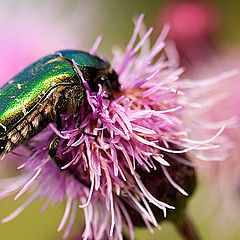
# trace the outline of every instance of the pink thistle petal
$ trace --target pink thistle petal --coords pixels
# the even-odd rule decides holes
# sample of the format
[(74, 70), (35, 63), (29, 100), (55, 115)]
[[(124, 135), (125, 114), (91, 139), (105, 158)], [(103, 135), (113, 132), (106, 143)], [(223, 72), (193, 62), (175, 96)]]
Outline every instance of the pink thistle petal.
[(15, 200), (17, 200), (23, 193), (27, 191), (30, 186), (32, 185), (35, 180), (40, 174), (42, 170), (43, 169), (39, 169), (34, 175), (24, 186), (16, 196), (14, 199)]
[(188, 196), (188, 193), (177, 184), (175, 183), (169, 174), (167, 170), (164, 166), (161, 166), (162, 169), (165, 175), (168, 180), (172, 185), (174, 188), (175, 188), (184, 195), (187, 196)]
[(99, 35), (101, 36), (98, 36), (91, 49), (89, 53), (92, 55), (96, 55), (96, 53), (98, 49), (101, 42), (102, 42), (103, 36)]
[(68, 219), (72, 204), (73, 199), (70, 197), (68, 197), (67, 200), (67, 202), (64, 214), (61, 221), (59, 226), (57, 230), (58, 232), (62, 230), (62, 229), (66, 223), (67, 219)]
[(15, 218), (17, 216), (29, 205), (33, 202), (39, 197), (39, 193), (38, 192), (34, 194), (28, 199), (28, 200), (23, 203), (25, 204), (23, 204), (11, 214), (7, 217), (1, 220), (3, 221), (0, 222), (4, 223), (8, 222)]
[(90, 203), (92, 196), (93, 193), (95, 180), (94, 181), (94, 176), (92, 173), (91, 180), (91, 185), (88, 198), (86, 202), (86, 203), (79, 205), (79, 208), (83, 208), (87, 207)]
[(63, 236), (63, 239), (67, 239), (73, 226), (76, 216), (77, 208), (77, 204), (75, 200), (72, 205), (71, 214), (68, 226), (67, 225), (66, 230)]

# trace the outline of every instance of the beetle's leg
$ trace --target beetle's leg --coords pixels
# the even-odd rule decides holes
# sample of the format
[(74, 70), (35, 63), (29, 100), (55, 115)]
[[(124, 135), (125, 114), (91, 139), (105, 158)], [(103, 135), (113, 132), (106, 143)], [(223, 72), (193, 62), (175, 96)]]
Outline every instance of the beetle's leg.
[[(59, 147), (60, 139), (60, 138), (57, 134), (50, 143), (49, 146), (48, 153), (49, 155), (53, 160), (57, 166), (61, 168), (62, 167), (65, 165), (56, 155), (58, 147)], [(60, 115), (58, 109), (61, 105), (63, 101), (64, 98), (63, 95), (60, 95), (57, 99), (54, 104), (53, 111), (55, 111), (56, 112), (52, 115), (55, 115), (55, 119), (57, 127), (58, 130), (60, 131), (62, 127), (62, 124)]]
[(93, 137), (94, 137), (95, 139), (99, 136), (94, 134), (88, 133), (87, 133), (83, 130), (85, 129), (82, 129), (79, 125), (81, 124), (77, 121), (76, 120), (76, 124), (79, 130), (84, 134), (88, 136)]
[(76, 121), (76, 124), (78, 129), (84, 134), (88, 136), (90, 136), (96, 138), (98, 137), (98, 135), (92, 134), (91, 133), (87, 133), (84, 131), (85, 130), (80, 127), (80, 123), (77, 119)]
[[(53, 139), (49, 145), (48, 153), (51, 158), (53, 159), (57, 166), (63, 167), (61, 165), (63, 164), (60, 159), (56, 157), (56, 153), (60, 142), (60, 137), (56, 135)], [(63, 101), (64, 98), (63, 95), (60, 95), (57, 99), (54, 104), (53, 111), (55, 111), (57, 130), (61, 130), (62, 126), (61, 118), (59, 113), (58, 110), (58, 109)]]
[[(62, 161), (56, 156), (57, 150), (59, 146), (60, 140), (60, 138), (57, 134), (50, 143), (49, 146), (48, 153), (55, 163), (60, 169), (60, 170), (64, 170), (62, 168), (66, 163), (65, 163)], [(57, 129), (60, 130), (62, 125), (60, 115), (58, 111), (57, 112), (58, 106), (62, 103), (63, 97), (64, 96), (60, 96), (56, 102), (55, 105), (56, 115), (56, 119)], [(66, 170), (77, 180), (82, 184), (89, 188), (90, 187), (89, 184), (81, 180), (77, 174), (70, 168), (67, 168)]]
[(84, 134), (88, 136), (90, 136), (96, 138), (99, 136), (97, 135), (96, 135), (88, 133), (85, 132), (84, 129), (83, 130), (80, 126), (80, 121), (78, 119), (80, 111), (80, 109), (82, 102), (82, 98), (80, 97), (78, 101), (76, 110), (74, 114), (75, 122), (78, 129)]
[(59, 136), (55, 136), (49, 145), (48, 153), (51, 158), (53, 159), (57, 166), (61, 166), (61, 162), (59, 158), (56, 157), (56, 153), (60, 142), (60, 138)]
[(87, 183), (78, 177), (81, 177), (79, 176), (70, 168), (62, 169), (63, 165), (64, 167), (66, 163), (62, 162), (58, 157), (56, 157), (57, 148), (58, 148), (60, 142), (60, 138), (59, 136), (55, 136), (53, 140), (51, 142), (49, 146), (49, 150), (48, 153), (51, 158), (52, 158), (55, 163), (60, 169), (60, 170), (64, 171), (64, 170), (69, 172), (72, 176), (82, 184), (89, 188), (90, 187), (88, 183)]
[(55, 163), (60, 169), (60, 170), (64, 171), (68, 171), (75, 179), (85, 186), (89, 188), (90, 186), (90, 185), (81, 179), (80, 180), (80, 176), (74, 172), (71, 168), (62, 169), (62, 168), (66, 163), (63, 162), (57, 157), (56, 156), (57, 149), (59, 145), (60, 140), (59, 136), (55, 136), (53, 140), (51, 142), (49, 146), (49, 150), (48, 152), (49, 156), (53, 159)]

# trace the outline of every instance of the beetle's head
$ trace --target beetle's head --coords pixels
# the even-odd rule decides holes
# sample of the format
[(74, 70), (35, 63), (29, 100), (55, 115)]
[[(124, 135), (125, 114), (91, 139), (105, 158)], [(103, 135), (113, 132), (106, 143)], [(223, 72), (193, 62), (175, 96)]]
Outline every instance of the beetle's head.
[(92, 91), (97, 92), (99, 84), (101, 84), (103, 88), (107, 93), (110, 99), (111, 98), (113, 97), (113, 93), (119, 90), (120, 86), (119, 82), (118, 81), (118, 76), (116, 72), (110, 67), (103, 71), (99, 71), (97, 75), (94, 80), (88, 82), (90, 87)]

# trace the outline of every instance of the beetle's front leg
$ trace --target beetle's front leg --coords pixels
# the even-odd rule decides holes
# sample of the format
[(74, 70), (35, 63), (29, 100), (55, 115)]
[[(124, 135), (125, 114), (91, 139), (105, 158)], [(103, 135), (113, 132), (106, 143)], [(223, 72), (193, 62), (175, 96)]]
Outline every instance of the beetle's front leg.
[[(57, 150), (60, 142), (60, 138), (59, 136), (55, 136), (51, 142), (50, 141), (48, 152), (49, 156), (53, 159), (57, 166), (63, 167), (61, 165), (63, 164), (60, 159), (56, 157)], [(62, 126), (61, 118), (58, 110), (63, 102), (64, 97), (61, 94), (57, 99), (54, 104), (53, 110), (55, 117), (56, 124), (59, 131), (61, 130)]]
[(56, 157), (57, 150), (60, 142), (60, 138), (59, 136), (55, 136), (49, 145), (48, 153), (51, 158), (52, 158), (56, 165), (62, 167), (63, 165), (61, 161), (58, 157)]
[(80, 108), (82, 103), (82, 99), (81, 97), (78, 101), (76, 111), (74, 114), (74, 117), (77, 128), (84, 134), (88, 136), (94, 137), (95, 139), (99, 136), (97, 135), (96, 135), (88, 133), (85, 132), (84, 129), (81, 128), (80, 125), (81, 124), (79, 120), (78, 119), (80, 111)]
[(53, 160), (58, 167), (63, 171), (63, 170), (67, 171), (78, 181), (85, 186), (89, 188), (90, 187), (89, 183), (86, 182), (81, 179), (79, 175), (74, 172), (71, 168), (63, 169), (61, 168), (67, 163), (62, 162), (57, 156), (56, 158), (56, 153), (60, 142), (60, 138), (59, 136), (55, 136), (53, 140), (51, 142), (49, 146), (49, 150), (48, 153), (49, 155)]
[(96, 138), (99, 136), (94, 134), (88, 133), (87, 133), (84, 131), (85, 130), (80, 127), (80, 122), (76, 120), (76, 124), (79, 130), (84, 134), (88, 136), (90, 136)]
[[(63, 169), (61, 168), (67, 164), (60, 160), (56, 155), (60, 142), (60, 138), (57, 134), (50, 143), (49, 146), (48, 153), (51, 158), (60, 169), (60, 170), (64, 170)], [(57, 110), (58, 108), (61, 104), (63, 100), (63, 98), (61, 95), (54, 106), (55, 106), (56, 119), (57, 129), (60, 130), (62, 125), (61, 122), (61, 118), (59, 113)], [(91, 186), (80, 178), (80, 176), (74, 172), (71, 168), (67, 168), (66, 170), (78, 181), (85, 186), (89, 188)]]

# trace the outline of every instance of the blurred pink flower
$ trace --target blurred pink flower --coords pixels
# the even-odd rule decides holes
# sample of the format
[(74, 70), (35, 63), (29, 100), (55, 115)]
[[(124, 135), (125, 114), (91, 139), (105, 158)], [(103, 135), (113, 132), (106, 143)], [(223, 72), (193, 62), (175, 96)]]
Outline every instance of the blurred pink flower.
[(195, 61), (200, 60), (205, 60), (208, 55), (211, 55), (213, 50), (213, 44), (214, 36), (220, 24), (220, 14), (216, 6), (212, 4), (201, 1), (192, 1), (186, 0), (173, 3), (168, 3), (164, 7), (160, 9), (157, 21), (157, 25), (161, 25), (164, 23), (169, 23), (170, 29), (168, 37), (173, 40), (176, 45), (180, 55), (181, 59), (181, 63), (185, 66), (190, 67)]
[[(224, 121), (228, 118), (232, 124), (231, 128), (226, 129), (225, 134), (229, 139), (229, 140), (222, 144), (227, 145), (231, 139), (232, 149), (228, 154), (229, 156), (227, 161), (219, 162), (210, 165), (212, 166), (211, 173), (209, 177), (214, 179), (213, 183), (214, 183), (213, 187), (219, 189), (222, 196), (222, 202), (226, 202), (224, 207), (228, 211), (235, 208), (238, 204), (239, 198), (239, 181), (240, 177), (239, 158), (239, 150), (240, 130), (239, 125), (240, 115), (239, 102), (240, 104), (239, 87), (239, 71), (240, 73), (239, 62), (240, 50), (235, 47), (235, 49), (229, 48), (222, 48), (220, 52), (209, 58), (207, 62), (199, 62), (187, 75), (191, 77), (195, 82), (198, 79), (205, 79), (215, 75), (221, 76), (223, 72), (229, 69), (233, 69), (226, 80), (220, 82), (211, 90), (211, 94), (208, 93), (204, 98), (208, 100), (209, 103), (214, 102), (214, 105), (208, 103), (208, 108), (206, 112), (202, 112), (201, 118), (205, 119), (207, 121), (213, 121), (217, 122)], [(228, 215), (235, 216), (232, 213)], [(237, 213), (234, 209), (233, 212)]]

